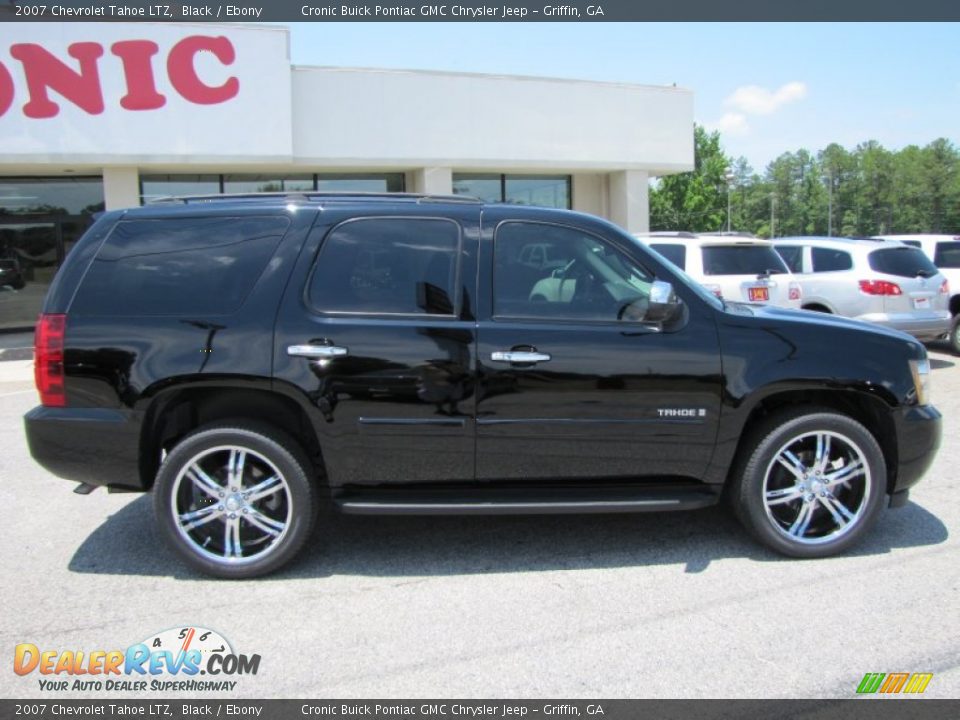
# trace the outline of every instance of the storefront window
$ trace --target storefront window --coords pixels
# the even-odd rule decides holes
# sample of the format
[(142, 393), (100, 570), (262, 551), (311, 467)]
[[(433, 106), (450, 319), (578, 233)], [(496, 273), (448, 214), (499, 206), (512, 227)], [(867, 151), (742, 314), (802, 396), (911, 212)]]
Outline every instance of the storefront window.
[(0, 177), (0, 215), (73, 215), (90, 214), (104, 210), (103, 184), (100, 178), (84, 177), (48, 177), (22, 178)]
[(538, 176), (491, 174), (471, 174), (465, 173), (453, 175), (453, 193), (476, 197), (486, 202), (516, 204), (560, 208), (571, 208), (571, 176), (561, 175), (557, 176), (547, 175)]
[(146, 203), (165, 197), (185, 195), (196, 195), (217, 194), (221, 192), (221, 176), (216, 174), (179, 174), (175, 175), (140, 175), (140, 186), (141, 202)]
[(301, 175), (252, 175), (228, 174), (223, 176), (223, 193), (281, 192), (292, 191), (312, 191), (314, 187), (314, 178), (313, 174)]
[(35, 321), (52, 278), (66, 254), (92, 221), (92, 214), (104, 209), (103, 185), (100, 178), (82, 177), (40, 177), (30, 178), (0, 177), (0, 330), (32, 327)]
[(404, 192), (404, 173), (351, 173), (347, 174), (295, 174), (289, 175), (269, 174), (141, 175), (141, 202), (146, 203), (160, 198), (183, 195), (202, 195), (224, 193), (287, 192), (327, 191), (332, 192)]
[(498, 203), (503, 202), (503, 187), (502, 176), (498, 174), (454, 174), (453, 179), (453, 194), (475, 197), (487, 203)]
[(380, 174), (317, 174), (317, 191), (340, 192), (404, 192), (404, 173), (382, 173)]
[(505, 202), (515, 204), (539, 206), (557, 208), (570, 208), (570, 178), (566, 176), (509, 176), (505, 177)]

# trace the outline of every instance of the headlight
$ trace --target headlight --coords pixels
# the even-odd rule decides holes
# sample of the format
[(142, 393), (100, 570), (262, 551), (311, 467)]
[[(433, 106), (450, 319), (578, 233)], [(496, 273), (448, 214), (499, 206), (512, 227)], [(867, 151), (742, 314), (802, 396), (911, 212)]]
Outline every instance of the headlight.
[(930, 364), (928, 358), (918, 360), (909, 360), (918, 405), (927, 405), (930, 401)]

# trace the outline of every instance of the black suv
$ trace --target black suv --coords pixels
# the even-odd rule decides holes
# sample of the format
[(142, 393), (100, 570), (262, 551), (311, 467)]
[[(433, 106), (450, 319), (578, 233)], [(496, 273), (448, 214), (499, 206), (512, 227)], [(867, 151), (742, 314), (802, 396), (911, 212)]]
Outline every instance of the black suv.
[(42, 403), (24, 418), (31, 453), (50, 472), (83, 483), (78, 489), (152, 490), (162, 532), (189, 563), (210, 574), (233, 578), (260, 575), (287, 563), (307, 542), (324, 499), (344, 513), (387, 514), (628, 512), (700, 508), (728, 498), (745, 526), (762, 542), (787, 556), (818, 557), (842, 551), (865, 533), (884, 504), (899, 505), (930, 464), (940, 441), (941, 415), (926, 399), (930, 367), (923, 345), (906, 335), (834, 316), (723, 302), (619, 228), (601, 219), (568, 211), (481, 203), (456, 197), (305, 194), (178, 199), (101, 216), (72, 251), (51, 286), (36, 333), (36, 377)]

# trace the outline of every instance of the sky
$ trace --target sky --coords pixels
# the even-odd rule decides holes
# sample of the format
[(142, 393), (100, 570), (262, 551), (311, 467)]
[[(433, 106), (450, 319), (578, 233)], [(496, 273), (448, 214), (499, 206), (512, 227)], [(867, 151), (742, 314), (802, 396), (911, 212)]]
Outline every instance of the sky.
[(292, 63), (303, 65), (420, 69), (558, 77), (654, 85), (676, 85), (694, 91), (695, 122), (720, 131), (725, 152), (734, 158), (744, 156), (758, 173), (781, 153), (806, 148), (814, 153), (833, 141), (850, 148), (863, 141), (876, 140), (889, 149), (926, 144), (940, 136), (960, 145), (960, 24), (942, 23), (577, 23), (315, 23), (290, 24)]

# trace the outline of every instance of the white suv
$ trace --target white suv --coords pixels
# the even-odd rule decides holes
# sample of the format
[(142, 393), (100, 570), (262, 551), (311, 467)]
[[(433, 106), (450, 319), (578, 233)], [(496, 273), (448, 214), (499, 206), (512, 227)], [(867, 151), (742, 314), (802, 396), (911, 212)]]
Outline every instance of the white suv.
[(774, 248), (771, 242), (755, 238), (735, 235), (699, 235), (683, 232), (656, 232), (636, 235), (638, 239), (663, 256), (717, 296), (729, 301), (799, 308), (801, 301), (801, 287)]
[(946, 335), (950, 328), (950, 314), (948, 310), (949, 283), (921, 250), (896, 242), (816, 237), (776, 238), (775, 247), (803, 285), (803, 308), (837, 314), (879, 324), (909, 333), (921, 340), (933, 340)]
[(950, 336), (950, 343), (955, 353), (960, 353), (960, 236), (927, 234), (917, 234), (915, 235), (893, 235), (877, 236), (878, 239), (894, 241), (920, 248), (948, 280), (951, 293), (949, 300), (949, 309), (953, 318)]

